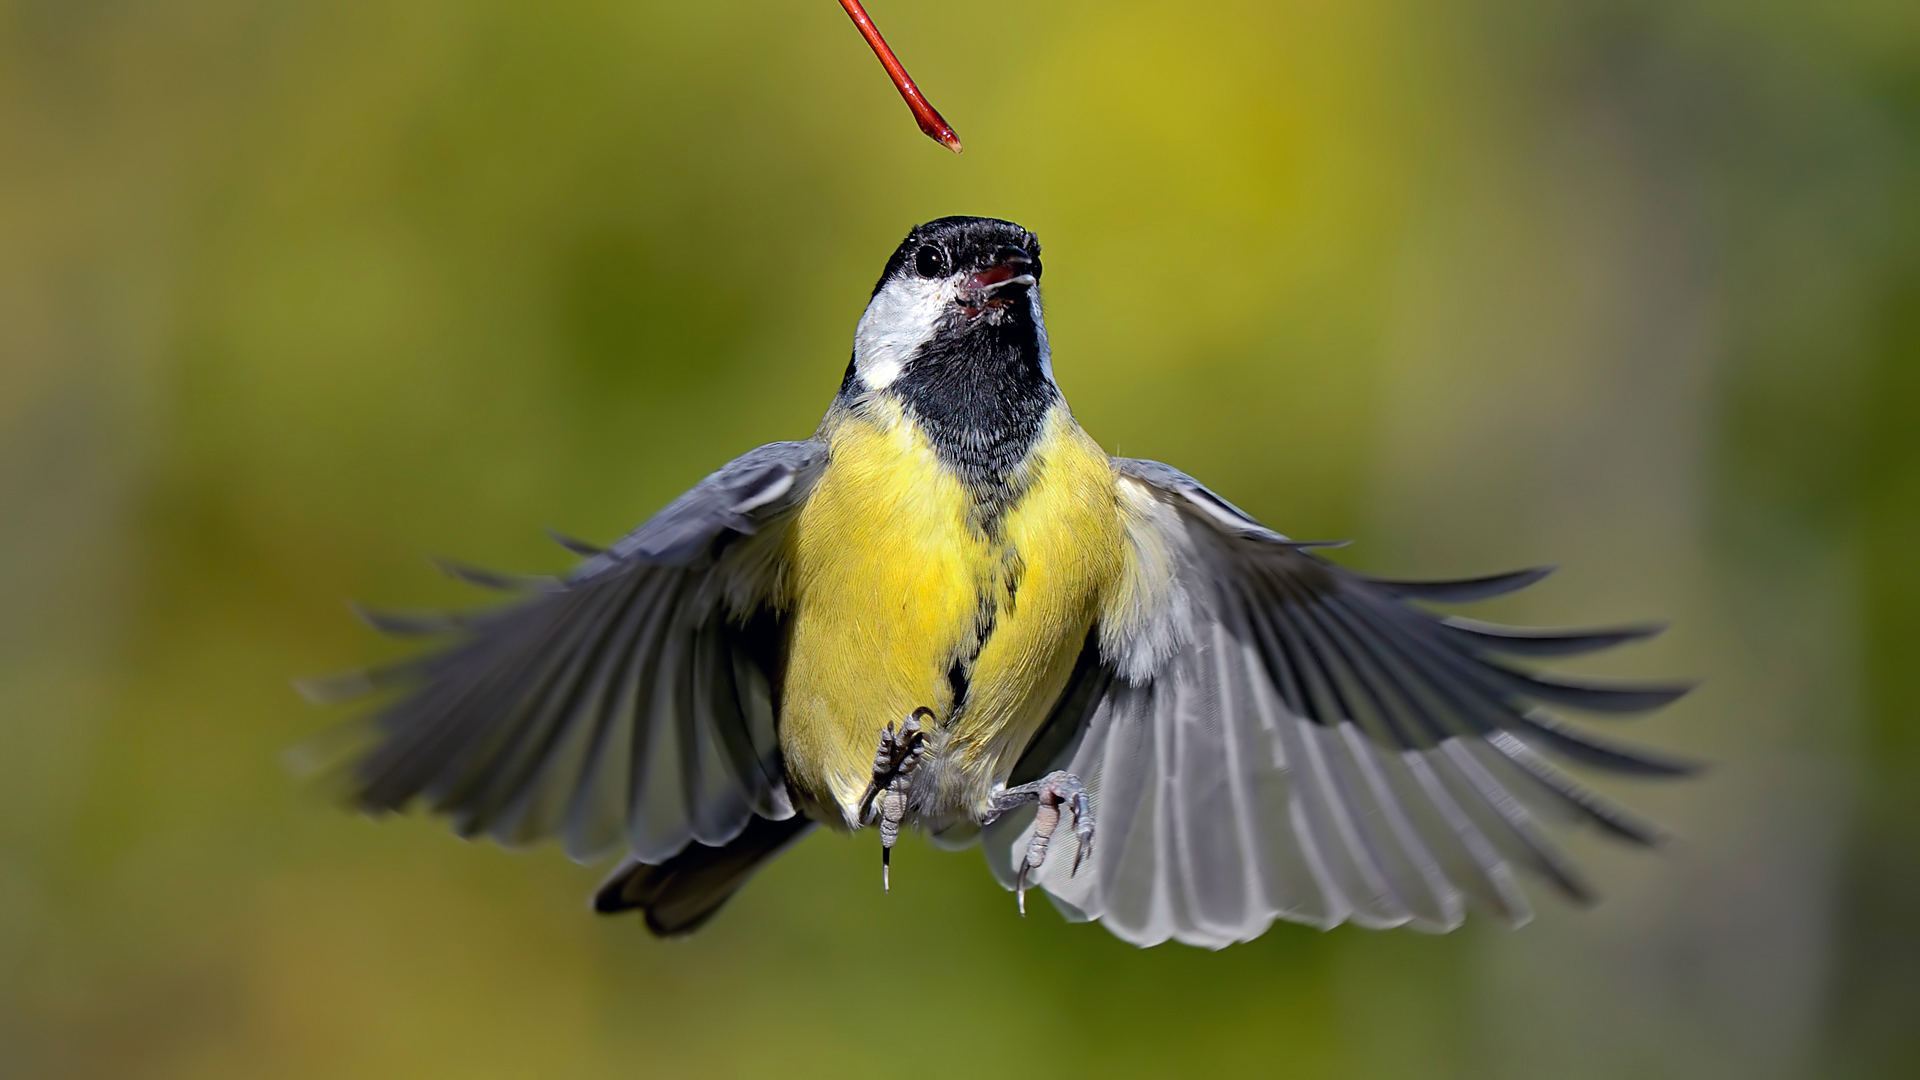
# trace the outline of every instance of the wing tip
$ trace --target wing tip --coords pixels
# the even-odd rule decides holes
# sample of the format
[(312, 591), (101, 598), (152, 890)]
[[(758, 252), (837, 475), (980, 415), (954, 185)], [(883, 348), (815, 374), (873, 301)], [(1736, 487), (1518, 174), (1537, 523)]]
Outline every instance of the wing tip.
[(1558, 566), (1543, 565), (1520, 570), (1469, 578), (1425, 580), (1393, 579), (1362, 575), (1366, 581), (1400, 597), (1440, 603), (1469, 603), (1492, 598), (1525, 589), (1554, 573)]
[(560, 591), (564, 586), (560, 579), (547, 575), (523, 575), (489, 570), (443, 556), (432, 556), (429, 561), (440, 573), (449, 578), (490, 591), (515, 593)]
[(1517, 656), (1559, 657), (1583, 655), (1652, 639), (1671, 627), (1669, 621), (1659, 620), (1590, 629), (1516, 626), (1485, 621), (1457, 615), (1450, 615), (1440, 619), (1441, 624), (1467, 639), (1477, 651), (1500, 653)]
[(1604, 714), (1634, 714), (1652, 712), (1669, 706), (1699, 687), (1701, 681), (1632, 681), (1522, 670), (1482, 657), (1479, 661), (1486, 667), (1515, 680), (1514, 689), (1519, 695), (1567, 707)]
[(1686, 779), (1702, 775), (1712, 770), (1715, 763), (1704, 759), (1644, 750), (1638, 750), (1637, 757), (1656, 766), (1645, 774), (1652, 779)]
[(543, 530), (549, 538), (561, 547), (571, 553), (586, 558), (592, 558), (605, 554), (607, 549), (601, 546), (593, 544), (556, 529), (549, 527)]
[(380, 608), (349, 601), (346, 606), (364, 625), (386, 636), (402, 638), (430, 637), (452, 632), (464, 627), (467, 621), (459, 616), (436, 612), (415, 612)]

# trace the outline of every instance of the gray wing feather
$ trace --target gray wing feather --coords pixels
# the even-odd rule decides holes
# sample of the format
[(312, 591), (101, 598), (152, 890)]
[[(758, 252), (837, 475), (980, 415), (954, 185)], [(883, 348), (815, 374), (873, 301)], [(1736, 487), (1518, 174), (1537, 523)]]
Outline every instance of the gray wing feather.
[(661, 510), (652, 519), (583, 565), (574, 576), (575, 580), (636, 562), (664, 566), (682, 566), (706, 554), (714, 538), (727, 531), (748, 535), (801, 500), (825, 462), (825, 445), (810, 440), (767, 444), (731, 461)]
[[(1515, 871), (1522, 868), (1578, 901), (1592, 899), (1590, 886), (1541, 825), (1546, 820), (1581, 821), (1636, 843), (1657, 843), (1661, 831), (1560, 772), (1547, 755), (1623, 773), (1679, 775), (1691, 765), (1599, 740), (1543, 710), (1543, 702), (1603, 713), (1637, 713), (1669, 703), (1688, 687), (1623, 684), (1545, 675), (1513, 667), (1498, 656), (1570, 656), (1649, 637), (1656, 625), (1604, 630), (1537, 630), (1431, 615), (1408, 601), (1458, 602), (1511, 592), (1545, 576), (1542, 569), (1446, 582), (1390, 581), (1348, 572), (1264, 526), (1184, 474), (1159, 463), (1115, 459), (1116, 470), (1177, 510), (1166, 545), (1179, 553), (1180, 603), (1159, 617), (1187, 623), (1149, 638), (1182, 642), (1146, 679), (1119, 676), (1139, 669), (1126, 655), (1084, 656), (1072, 688), (1014, 777), (1066, 768), (1087, 783), (1099, 825), (1097, 850), (1075, 875), (1076, 839), (1062, 829), (1035, 880), (1071, 918), (1100, 920), (1122, 938), (1143, 945), (1170, 939), (1216, 948), (1259, 935), (1276, 917), (1328, 927), (1344, 922), (1444, 931), (1461, 923), (1468, 900), (1515, 924), (1531, 915)], [(1033, 818), (1011, 814), (984, 832), (988, 858), (998, 878), (1010, 885)]]
[(782, 780), (771, 694), (770, 614), (756, 603), (753, 557), (741, 555), (741, 541), (779, 521), (802, 502), (825, 462), (824, 446), (803, 442), (765, 445), (731, 462), (604, 552), (573, 541), (569, 548), (592, 554), (562, 579), (522, 579), (476, 571), (464, 575), (492, 586), (536, 581), (534, 594), (516, 605), (457, 619), (378, 614), (377, 624), (407, 634), (451, 630), (462, 636), (444, 651), (334, 685), (403, 686), (400, 696), (369, 719), (372, 745), (348, 770), (355, 800), (370, 811), (400, 810), (418, 798), (451, 818), (458, 832), (517, 845), (560, 834), (570, 855), (584, 861), (622, 844), (641, 862), (662, 862), (693, 841), (717, 847), (736, 837), (754, 815), (781, 820), (794, 813)]

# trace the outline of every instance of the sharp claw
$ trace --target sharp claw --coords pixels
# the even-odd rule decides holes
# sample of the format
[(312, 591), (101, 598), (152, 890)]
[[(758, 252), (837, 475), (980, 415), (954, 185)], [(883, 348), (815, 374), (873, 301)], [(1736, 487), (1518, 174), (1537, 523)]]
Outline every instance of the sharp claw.
[(890, 853), (908, 813), (910, 782), (923, 754), (927, 737), (919, 725), (923, 713), (930, 721), (934, 715), (931, 710), (921, 707), (899, 724), (890, 720), (878, 738), (872, 777), (856, 811), (856, 820), (863, 825), (878, 821), (881, 835), (883, 892), (890, 892)]
[(1076, 876), (1083, 860), (1090, 855), (1093, 837), (1090, 819), (1090, 803), (1084, 790), (1075, 793), (1068, 804), (1073, 815), (1076, 840), (1076, 852), (1070, 877)]
[(985, 820), (989, 821), (1024, 803), (1038, 803), (1027, 849), (1017, 869), (1016, 888), (1021, 913), (1025, 914), (1024, 893), (1030, 873), (1044, 864), (1051, 838), (1060, 823), (1063, 812), (1072, 814), (1076, 849), (1069, 877), (1077, 876), (1078, 870), (1093, 857), (1095, 829), (1090, 797), (1079, 778), (1060, 770), (1036, 782), (998, 792), (988, 810)]

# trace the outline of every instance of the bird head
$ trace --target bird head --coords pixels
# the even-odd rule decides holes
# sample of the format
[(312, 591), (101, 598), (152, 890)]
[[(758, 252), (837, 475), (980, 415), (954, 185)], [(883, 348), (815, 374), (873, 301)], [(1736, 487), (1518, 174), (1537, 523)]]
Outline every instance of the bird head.
[(996, 219), (949, 216), (914, 228), (891, 256), (856, 330), (852, 374), (867, 390), (883, 390), (912, 369), (989, 359), (1026, 367), (1050, 382), (1051, 376), (1038, 285), (1042, 270), (1038, 238), (1017, 224)]

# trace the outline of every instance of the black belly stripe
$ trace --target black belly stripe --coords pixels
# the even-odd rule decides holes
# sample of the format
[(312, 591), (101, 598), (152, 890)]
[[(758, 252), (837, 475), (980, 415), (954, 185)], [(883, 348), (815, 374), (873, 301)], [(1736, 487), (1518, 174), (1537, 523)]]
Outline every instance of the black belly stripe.
[(975, 633), (969, 645), (953, 657), (947, 675), (952, 701), (946, 723), (951, 724), (961, 716), (968, 701), (973, 669), (981, 652), (992, 638), (1003, 602), (1008, 615), (1013, 613), (1019, 584), (1025, 568), (1024, 560), (1010, 548), (1003, 548), (1000, 574), (997, 581), (989, 583), (979, 592), (975, 620)]
[(951, 696), (951, 704), (944, 724), (950, 727), (957, 719), (966, 701), (970, 686), (970, 658), (962, 658), (956, 656), (951, 663), (947, 675)]

